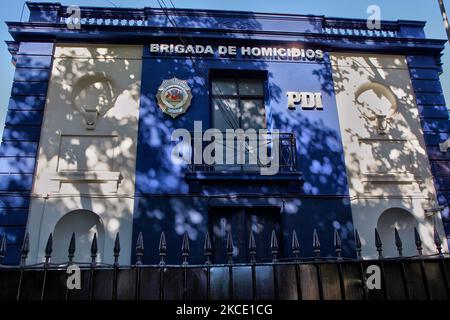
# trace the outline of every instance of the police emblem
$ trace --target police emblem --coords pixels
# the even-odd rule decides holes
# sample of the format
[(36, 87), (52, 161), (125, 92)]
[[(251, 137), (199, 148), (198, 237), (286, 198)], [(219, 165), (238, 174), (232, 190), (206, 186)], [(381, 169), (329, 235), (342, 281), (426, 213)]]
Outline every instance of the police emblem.
[(165, 113), (174, 118), (186, 112), (191, 103), (192, 97), (191, 90), (186, 80), (181, 80), (175, 77), (171, 79), (163, 81), (158, 89), (157, 96), (158, 104), (161, 110)]

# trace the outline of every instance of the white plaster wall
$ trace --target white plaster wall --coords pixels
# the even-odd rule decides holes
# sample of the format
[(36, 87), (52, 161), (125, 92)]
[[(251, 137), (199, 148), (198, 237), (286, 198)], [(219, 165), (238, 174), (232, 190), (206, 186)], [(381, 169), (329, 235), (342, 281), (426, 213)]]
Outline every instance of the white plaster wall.
[[(418, 230), (422, 238), (425, 254), (436, 253), (433, 238), (433, 224), (435, 220), (445, 248), (447, 250), (440, 213), (432, 217), (425, 216), (425, 209), (437, 207), (436, 196), (431, 174), (417, 108), (405, 57), (401, 56), (342, 53), (333, 53), (331, 57), (338, 112), (345, 153), (345, 159), (350, 191), (352, 213), (355, 226), (358, 230), (362, 240), (364, 257), (371, 258), (376, 256), (374, 233), (380, 215), (389, 208), (401, 208), (410, 212), (416, 220)], [(415, 253), (415, 244), (408, 238), (402, 242), (406, 253)], [(377, 114), (386, 116), (379, 125)], [(388, 248), (396, 245), (392, 243), (384, 243)]]
[[(132, 228), (132, 223), (139, 102), (140, 96), (142, 46), (95, 45), (83, 46), (65, 44), (56, 46), (43, 123), (40, 140), (39, 155), (33, 189), (33, 194), (27, 228), (30, 235), (30, 263), (43, 261), (45, 244), (50, 233), (54, 231), (56, 223), (68, 213), (80, 209), (92, 211), (99, 216), (104, 232), (104, 242), (98, 246), (104, 250), (100, 254), (100, 261), (109, 263), (113, 261), (113, 247), (116, 233), (120, 231), (121, 249), (120, 263), (130, 263)], [(68, 248), (68, 244), (53, 243), (58, 251), (62, 245)]]

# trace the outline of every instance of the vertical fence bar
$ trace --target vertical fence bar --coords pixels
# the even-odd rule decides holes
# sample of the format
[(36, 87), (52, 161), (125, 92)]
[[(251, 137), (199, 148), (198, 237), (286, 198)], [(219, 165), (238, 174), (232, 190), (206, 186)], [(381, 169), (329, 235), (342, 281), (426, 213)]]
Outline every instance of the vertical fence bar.
[(24, 238), (23, 243), (21, 250), (21, 254), (20, 273), (18, 287), (17, 295), (15, 300), (19, 300), (20, 298), (21, 291), (22, 287), (23, 276), (24, 270), (26, 264), (26, 260), (28, 256), (29, 250), (29, 235), (27, 231)]
[(250, 230), (249, 243), (250, 263), (251, 263), (252, 283), (252, 299), (256, 301), (257, 295), (256, 289), (257, 291), (256, 282), (256, 266), (255, 268), (256, 260), (256, 242), (254, 237), (253, 230)]
[(3, 234), (2, 239), (0, 245), (0, 265), (1, 267), (6, 254), (6, 234)]
[(338, 264), (339, 278), (340, 289), (341, 295), (342, 300), (346, 300), (345, 287), (343, 275), (342, 264), (342, 242), (339, 233), (337, 229), (335, 229), (334, 234), (334, 243), (336, 255), (336, 259)]
[(187, 301), (187, 269), (189, 253), (189, 239), (188, 234), (189, 233), (185, 232), (183, 237), (182, 246), (182, 254), (183, 264), (182, 262), (183, 270), (183, 299)]
[(136, 300), (140, 301), (141, 276), (142, 256), (143, 258), (144, 252), (144, 248), (143, 237), (142, 232), (139, 232), (137, 241), (136, 246), (136, 290), (135, 292)]
[(159, 264), (160, 266), (160, 300), (164, 300), (164, 273), (165, 259), (167, 247), (164, 232), (161, 233), (161, 234), (159, 246), (159, 252), (160, 260)]
[(357, 257), (357, 259), (359, 263), (360, 275), (362, 283), (362, 288), (363, 300), (367, 300), (368, 296), (366, 284), (366, 279), (364, 269), (362, 253), (362, 246), (358, 230), (356, 228), (355, 230), (355, 245)]
[(117, 232), (114, 245), (113, 252), (114, 256), (113, 275), (113, 282), (112, 299), (115, 300), (117, 299), (117, 286), (119, 266), (119, 261), (118, 261), (120, 254), (120, 243), (119, 232)]
[(315, 256), (315, 261), (317, 277), (318, 282), (319, 298), (320, 300), (324, 300), (323, 288), (322, 277), (321, 267), (320, 263), (321, 257), (320, 258), (321, 249), (319, 237), (315, 228), (313, 231), (313, 249)]
[(295, 265), (296, 281), (298, 300), (303, 300), (302, 287), (300, 272), (299, 264), (300, 262), (300, 247), (297, 235), (295, 229), (294, 229), (292, 233), (292, 241), (291, 245), (293, 257)]
[(398, 260), (400, 264), (401, 268), (402, 280), (403, 281), (406, 298), (407, 300), (411, 300), (411, 296), (408, 284), (406, 277), (405, 264), (404, 266), (403, 255), (403, 247), (401, 238), (397, 229), (396, 227), (394, 230), (395, 244), (399, 255)]
[[(68, 251), (68, 259), (67, 268), (69, 268), (73, 263), (73, 259), (75, 255), (76, 247), (76, 241), (75, 234), (73, 231), (70, 241)], [(66, 302), (68, 299), (69, 291), (68, 287), (66, 287), (65, 298)], [(67, 272), (66, 275), (66, 282), (68, 278)]]
[(210, 239), (209, 233), (207, 230), (204, 243), (205, 264), (206, 268), (206, 282), (207, 287), (206, 294), (206, 299), (209, 300), (210, 298), (210, 294), (211, 286), (210, 282), (211, 277), (210, 273), (211, 265), (212, 247)]
[(422, 245), (422, 241), (419, 233), (418, 232), (417, 228), (415, 226), (414, 231), (415, 243), (417, 251), (418, 251), (418, 256), (420, 260), (420, 268), (426, 295), (427, 300), (431, 300), (431, 292), (429, 287), (427, 273), (426, 275), (425, 269), (424, 260), (422, 256), (423, 249)]
[(52, 233), (50, 233), (45, 249), (45, 255), (44, 270), (41, 292), (40, 301), (44, 300), (45, 295), (46, 281), (47, 275), (47, 271), (49, 264), (52, 252), (52, 241), (53, 243), (52, 237)]
[(450, 292), (447, 274), (444, 263), (444, 255), (442, 251), (442, 242), (435, 223), (434, 228), (434, 241), (438, 252), (440, 269), (443, 277), (447, 299), (449, 299), (450, 297)]
[(228, 259), (229, 279), (229, 299), (232, 300), (233, 298), (233, 269), (232, 271), (233, 265), (233, 256), (234, 248), (231, 231), (228, 234), (226, 247)]
[(97, 239), (97, 235), (95, 232), (94, 235), (91, 245), (91, 256), (90, 271), (89, 278), (90, 276), (89, 285), (89, 300), (93, 300), (94, 277), (94, 275), (98, 251)]
[(279, 295), (278, 294), (278, 272), (277, 268), (278, 262), (278, 243), (276, 235), (275, 230), (272, 231), (270, 246), (271, 247), (272, 261), (273, 272), (274, 284), (274, 299), (277, 300)]
[(385, 272), (383, 260), (384, 259), (383, 254), (383, 245), (377, 229), (376, 227), (375, 229), (375, 243), (378, 254), (378, 259), (380, 263), (381, 275), (382, 284), (383, 288), (383, 293), (386, 300), (390, 300), (387, 287), (386, 285)]

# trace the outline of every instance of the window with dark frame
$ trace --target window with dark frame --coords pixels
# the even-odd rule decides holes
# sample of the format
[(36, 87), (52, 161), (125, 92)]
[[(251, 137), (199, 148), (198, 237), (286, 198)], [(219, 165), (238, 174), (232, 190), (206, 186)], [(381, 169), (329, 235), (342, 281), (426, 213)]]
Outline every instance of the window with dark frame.
[[(221, 76), (211, 78), (212, 117), (213, 127), (225, 133), (227, 129), (241, 129), (246, 130), (253, 128), (257, 134), (259, 129), (266, 129), (265, 104), (264, 89), (265, 81), (265, 77), (226, 77)], [(227, 164), (215, 166), (215, 170), (224, 171), (255, 171), (259, 170), (259, 166), (255, 163), (251, 164), (250, 158), (254, 158), (257, 154), (257, 150), (253, 150), (252, 146), (256, 145), (258, 141), (246, 142), (245, 143), (245, 165), (232, 165)], [(224, 158), (226, 156), (227, 146), (218, 146), (224, 148)], [(235, 155), (235, 164), (237, 163), (237, 155)], [(236, 151), (239, 147), (235, 144)]]
[(212, 79), (211, 83), (213, 118), (213, 127), (223, 131), (230, 129), (253, 129), (257, 130), (266, 128), (265, 110), (264, 101), (264, 85), (265, 79), (259, 78), (227, 78), (219, 77)]

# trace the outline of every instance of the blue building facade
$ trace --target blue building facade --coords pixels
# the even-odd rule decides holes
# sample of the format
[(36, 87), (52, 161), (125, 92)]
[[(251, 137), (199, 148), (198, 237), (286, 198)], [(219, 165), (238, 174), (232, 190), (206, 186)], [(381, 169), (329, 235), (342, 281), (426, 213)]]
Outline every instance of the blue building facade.
[[(297, 232), (301, 246), (301, 256), (314, 256), (311, 244), (315, 228), (321, 240), (323, 256), (333, 255), (335, 249), (332, 245), (335, 229), (341, 234), (345, 256), (354, 257), (354, 231), (362, 228), (354, 221), (360, 212), (351, 205), (356, 197), (350, 185), (351, 162), (344, 156), (346, 145), (338, 96), (347, 90), (347, 79), (338, 84), (336, 72), (332, 60), (341, 53), (370, 54), (381, 62), (385, 56), (404, 57), (410, 78), (414, 101), (408, 101), (418, 112), (420, 127), (411, 131), (422, 134), (435, 190), (422, 213), (438, 212), (433, 219), (450, 236), (450, 220), (448, 209), (450, 198), (450, 153), (438, 146), (450, 138), (450, 123), (439, 79), (442, 69), (440, 57), (446, 41), (426, 39), (423, 29), (425, 23), (412, 21), (383, 21), (380, 30), (368, 30), (365, 21), (300, 15), (170, 9), (129, 9), (81, 7), (81, 20), (77, 20), (69, 7), (56, 3), (28, 3), (30, 17), (28, 22), (7, 22), (13, 40), (7, 43), (16, 68), (0, 154), (0, 207), (0, 231), (7, 239), (7, 263), (18, 263), (24, 234), (40, 227), (30, 216), (45, 211), (45, 205), (30, 206), (30, 201), (54, 192), (40, 192), (36, 184), (40, 174), (37, 162), (45, 151), (48, 142), (43, 133), (46, 106), (52, 103), (50, 83), (61, 84), (66, 78), (55, 78), (56, 62), (68, 56), (58, 55), (58, 47), (91, 45), (139, 48), (141, 57), (112, 58), (114, 49), (94, 60), (110, 59), (123, 65), (124, 74), (131, 60), (141, 61), (139, 80), (139, 109), (135, 147), (134, 193), (125, 196), (132, 199), (132, 230), (128, 230), (132, 239), (124, 244), (130, 252), (130, 262), (134, 262), (134, 246), (141, 231), (146, 245), (143, 260), (147, 263), (158, 263), (158, 244), (163, 231), (169, 247), (180, 248), (183, 234), (189, 235), (192, 262), (202, 262), (205, 233), (210, 233), (216, 252), (213, 256), (215, 262), (225, 262), (226, 240), (229, 233), (233, 235), (235, 261), (247, 261), (249, 233), (253, 231), (258, 243), (269, 241), (272, 230), (276, 232), (280, 245), (280, 258), (290, 258), (292, 231)], [(216, 104), (218, 100), (243, 106), (260, 101), (263, 112), (250, 115), (262, 120), (255, 128), (282, 131), (281, 169), (274, 175), (264, 176), (249, 170), (219, 170), (213, 166), (198, 166), (175, 163), (170, 155), (177, 141), (170, 139), (174, 130), (183, 129), (193, 133), (217, 127), (219, 122)], [(162, 82), (174, 78), (188, 81), (193, 100), (185, 113), (173, 118), (161, 111), (157, 95)], [(289, 106), (293, 93), (312, 93), (321, 97), (321, 103), (309, 107)], [(168, 249), (167, 262), (178, 263), (181, 252)], [(240, 124), (228, 128), (247, 128), (245, 116), (233, 114)], [(258, 260), (270, 259), (270, 252), (258, 251)], [(388, 70), (381, 64), (368, 57), (376, 70)], [(248, 94), (248, 83), (261, 86)], [(40, 251), (42, 240), (38, 238), (35, 250)], [(102, 218), (102, 209), (90, 209)], [(80, 191), (81, 198), (94, 191)], [(58, 198), (64, 198), (69, 193), (60, 191)], [(186, 52), (189, 46), (202, 52)], [(97, 197), (109, 198), (109, 191)], [(429, 223), (418, 218), (418, 225)], [(121, 121), (117, 127), (131, 125)], [(120, 233), (124, 224), (118, 219)], [(384, 132), (377, 139), (384, 142)], [(365, 222), (372, 229), (378, 225)], [(220, 92), (215, 92), (215, 86), (221, 86)], [(87, 209), (81, 200), (80, 209)], [(203, 52), (209, 46), (213, 52)], [(105, 248), (109, 239), (105, 234)], [(86, 178), (83, 183), (93, 182)]]

